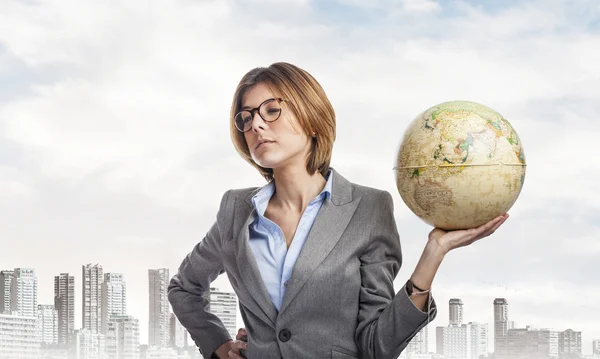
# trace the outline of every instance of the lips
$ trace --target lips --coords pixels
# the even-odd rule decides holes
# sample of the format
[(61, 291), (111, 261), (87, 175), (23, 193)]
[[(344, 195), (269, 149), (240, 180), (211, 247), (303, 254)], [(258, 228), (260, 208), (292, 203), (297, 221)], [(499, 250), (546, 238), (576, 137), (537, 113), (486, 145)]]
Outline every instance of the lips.
[(257, 149), (263, 145), (263, 144), (274, 143), (275, 141), (265, 139), (261, 139), (261, 141), (260, 139), (256, 147), (256, 149)]

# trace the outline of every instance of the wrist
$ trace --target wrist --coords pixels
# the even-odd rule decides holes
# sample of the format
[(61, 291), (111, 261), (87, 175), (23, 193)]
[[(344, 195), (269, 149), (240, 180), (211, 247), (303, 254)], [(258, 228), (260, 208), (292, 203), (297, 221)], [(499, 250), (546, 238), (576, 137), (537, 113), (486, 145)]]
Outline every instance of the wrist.
[(445, 256), (448, 252), (448, 250), (442, 247), (438, 242), (434, 240), (429, 240), (426, 245), (423, 253), (423, 257), (426, 257), (431, 259), (432, 260), (441, 262)]

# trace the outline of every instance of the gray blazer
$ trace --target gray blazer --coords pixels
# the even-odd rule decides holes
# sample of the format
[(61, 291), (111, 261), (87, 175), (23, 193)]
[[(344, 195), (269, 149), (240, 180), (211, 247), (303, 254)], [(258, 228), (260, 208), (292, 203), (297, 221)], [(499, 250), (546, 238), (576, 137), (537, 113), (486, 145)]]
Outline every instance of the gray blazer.
[[(168, 287), (168, 297), (177, 318), (188, 331), (205, 357), (210, 357), (219, 346), (228, 340), (230, 336), (221, 321), (207, 310), (208, 301), (202, 296), (219, 274), (226, 273), (238, 298), (241, 315), (248, 333), (247, 358), (397, 358), (408, 343), (428, 322), (428, 314), (418, 309), (409, 298), (404, 285), (395, 295), (393, 283), (402, 263), (401, 247), (393, 213), (393, 200), (388, 192), (351, 183), (332, 169), (333, 182), (331, 198), (324, 202), (298, 258), (287, 286), (279, 313), (272, 303), (262, 279), (249, 243), (249, 226), (257, 216), (250, 199), (260, 189), (254, 188), (227, 191), (223, 196), (216, 221), (207, 234), (184, 259)], [(429, 320), (433, 320), (437, 312), (434, 300), (429, 310)]]

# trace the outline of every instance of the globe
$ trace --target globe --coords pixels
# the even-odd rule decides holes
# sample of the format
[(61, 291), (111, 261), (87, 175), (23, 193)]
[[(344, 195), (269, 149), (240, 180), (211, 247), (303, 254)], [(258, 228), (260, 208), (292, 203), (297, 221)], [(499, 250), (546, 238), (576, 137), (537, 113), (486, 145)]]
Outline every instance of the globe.
[(398, 151), (395, 170), (397, 188), (402, 199), (413, 213), (430, 225), (447, 230), (465, 229), (479, 226), (508, 211), (516, 201), (524, 184), (526, 164), (523, 146), (516, 132), (507, 120), (494, 110), (481, 104), (467, 101), (451, 101), (432, 106), (417, 116), (409, 125), (404, 134)]

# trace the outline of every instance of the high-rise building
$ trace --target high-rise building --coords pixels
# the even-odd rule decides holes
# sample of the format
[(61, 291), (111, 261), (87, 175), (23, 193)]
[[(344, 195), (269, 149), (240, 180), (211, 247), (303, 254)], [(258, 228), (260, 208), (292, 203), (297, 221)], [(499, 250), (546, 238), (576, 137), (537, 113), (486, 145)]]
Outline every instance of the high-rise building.
[(471, 359), (478, 359), (481, 357), (488, 357), (488, 349), (489, 337), (488, 324), (483, 324), (474, 322), (470, 322), (466, 325), (467, 329), (467, 337), (470, 342), (471, 352)]
[(37, 318), (30, 316), (23, 316), (4, 314), (0, 314), (0, 358), (5, 359), (39, 359), (40, 355), (40, 345), (39, 334), (37, 324)]
[(222, 292), (215, 288), (210, 288), (210, 312), (216, 315), (221, 320), (231, 336), (235, 338), (237, 331), (236, 321), (237, 315), (237, 298), (235, 294), (236, 293)]
[(496, 298), (493, 303), (494, 305), (494, 359), (507, 359), (508, 347), (508, 331), (509, 327), (508, 314), (508, 301), (504, 298)]
[(101, 303), (101, 294), (103, 278), (103, 267), (98, 264), (93, 265), (88, 264), (86, 265), (82, 265), (82, 279), (83, 283), (82, 288), (82, 329), (88, 330), (92, 334), (96, 334), (101, 333), (102, 328)]
[(68, 359), (105, 359), (105, 336), (99, 333), (93, 333), (87, 329), (80, 329), (70, 333)]
[(487, 324), (483, 324), (472, 322), (466, 324), (457, 325), (453, 324), (446, 327), (436, 327), (436, 353), (448, 359), (478, 359), (482, 356), (488, 356), (488, 328)]
[(174, 348), (178, 348), (182, 349), (188, 346), (187, 336), (188, 338), (188, 332), (178, 320), (173, 312), (170, 319), (170, 345)]
[(574, 358), (578, 358), (582, 356), (582, 335), (581, 331), (575, 331), (568, 329), (558, 334), (558, 350), (559, 358), (563, 358), (567, 359)]
[(443, 327), (438, 327), (436, 333), (442, 342), (440, 348), (441, 352), (437, 352), (445, 358), (456, 359), (464, 359), (471, 358), (472, 352), (471, 344), (472, 344), (468, 337), (468, 329), (466, 325), (457, 326), (456, 324), (451, 326)]
[(169, 347), (170, 337), (170, 304), (168, 300), (168, 294), (167, 290), (170, 279), (168, 268), (162, 268), (160, 269), (148, 269), (149, 279), (149, 328), (148, 347), (153, 346), (163, 348)]
[(139, 321), (135, 318), (131, 316), (112, 316), (108, 322), (106, 327), (107, 331), (106, 336), (106, 352), (108, 359), (138, 359), (140, 356), (140, 342)]
[(45, 346), (53, 346), (58, 344), (58, 313), (53, 305), (38, 305), (38, 328), (41, 344)]
[(463, 320), (463, 304), (462, 300), (457, 298), (454, 298), (449, 300), (449, 325), (461, 325)]
[(425, 326), (414, 336), (408, 344), (404, 351), (408, 354), (425, 354), (429, 352), (428, 347), (428, 326)]
[(30, 268), (15, 268), (12, 281), (11, 282), (11, 313), (19, 316), (30, 317), (37, 317), (37, 279), (35, 275), (35, 270)]
[(59, 275), (54, 277), (54, 306), (58, 313), (58, 343), (63, 347), (68, 347), (68, 342), (70, 334), (75, 330), (75, 278), (67, 273), (60, 273)]
[(539, 359), (558, 358), (558, 332), (545, 329), (534, 330), (529, 325), (526, 328), (508, 329), (507, 338), (508, 358), (513, 359)]
[(600, 339), (596, 340), (593, 340), (592, 345), (592, 352), (595, 356), (596, 355), (600, 356)]
[(102, 333), (106, 335), (107, 326), (112, 316), (116, 316), (121, 317), (127, 315), (126, 292), (126, 284), (122, 273), (105, 273), (102, 285)]
[(14, 271), (10, 270), (4, 270), (0, 272), (0, 314), (10, 314), (11, 306), (11, 284), (14, 273)]

